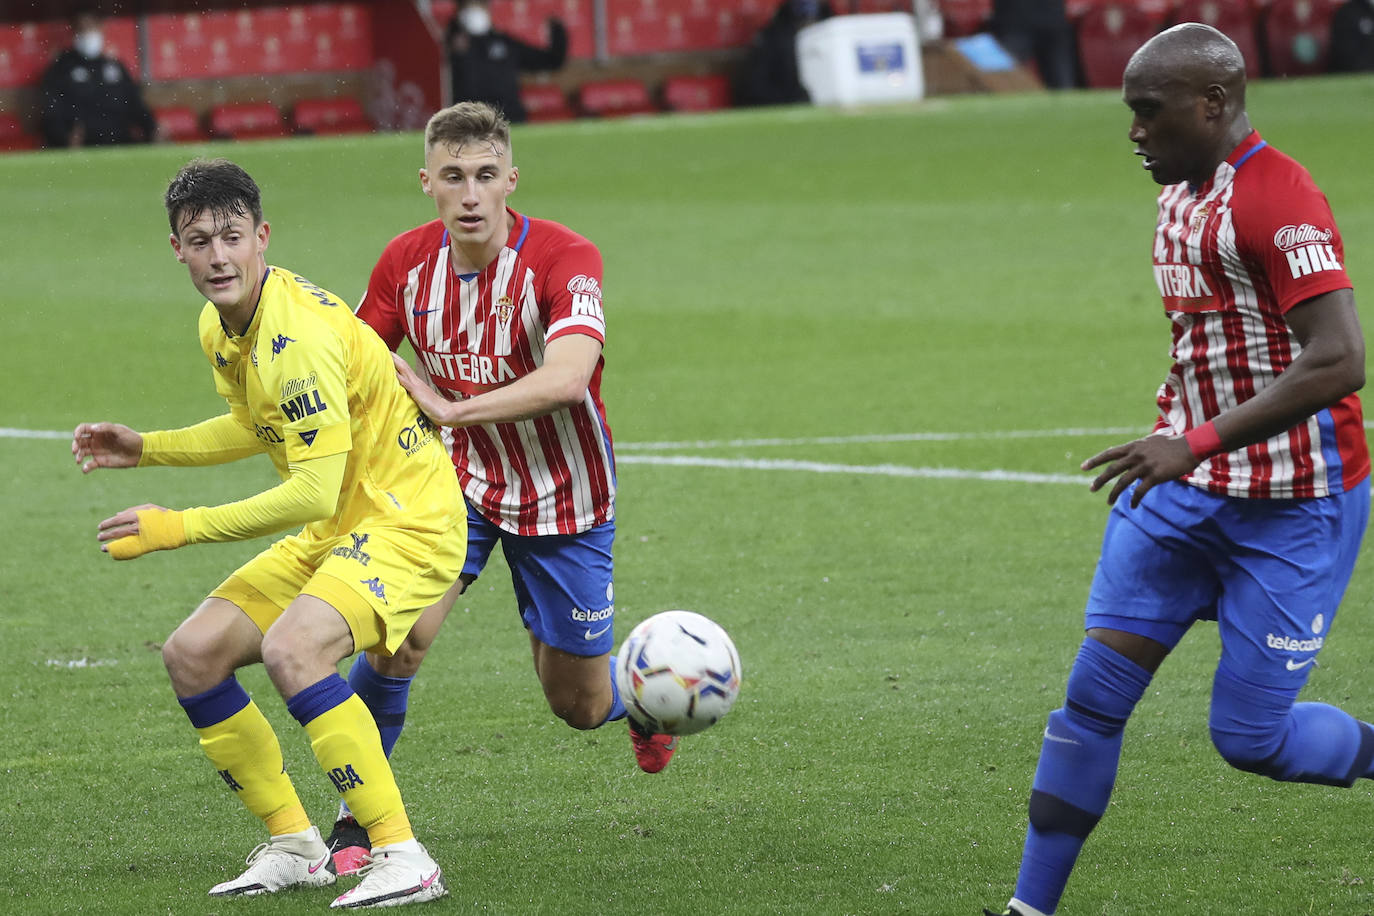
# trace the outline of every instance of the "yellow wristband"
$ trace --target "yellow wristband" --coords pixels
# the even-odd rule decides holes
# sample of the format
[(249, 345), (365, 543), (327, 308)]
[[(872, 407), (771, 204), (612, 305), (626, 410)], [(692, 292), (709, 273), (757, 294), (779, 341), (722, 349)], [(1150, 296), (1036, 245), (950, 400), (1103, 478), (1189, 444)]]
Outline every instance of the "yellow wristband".
[(120, 560), (132, 559), (152, 551), (178, 548), (187, 544), (182, 511), (150, 509), (136, 512), (139, 528), (138, 534), (117, 539), (108, 545), (108, 552), (113, 559)]

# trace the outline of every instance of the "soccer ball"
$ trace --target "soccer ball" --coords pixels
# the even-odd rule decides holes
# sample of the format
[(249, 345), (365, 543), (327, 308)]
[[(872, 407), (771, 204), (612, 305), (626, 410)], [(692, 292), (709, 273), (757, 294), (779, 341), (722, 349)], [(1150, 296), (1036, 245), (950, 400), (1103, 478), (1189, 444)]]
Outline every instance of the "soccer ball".
[(699, 614), (682, 610), (672, 610), (653, 615), (636, 626), (623, 643), (616, 660), (615, 675), (620, 696), (629, 716), (640, 726), (655, 733), (680, 735), (700, 732), (719, 720), (731, 709), (739, 693), (741, 674), (739, 654), (729, 636), (718, 624)]

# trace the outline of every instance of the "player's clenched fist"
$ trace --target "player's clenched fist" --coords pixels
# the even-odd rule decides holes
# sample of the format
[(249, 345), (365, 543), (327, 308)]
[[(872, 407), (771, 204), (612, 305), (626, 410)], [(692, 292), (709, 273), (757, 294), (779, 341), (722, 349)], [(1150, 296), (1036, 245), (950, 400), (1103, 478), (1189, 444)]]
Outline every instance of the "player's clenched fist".
[(120, 424), (102, 422), (80, 424), (75, 428), (71, 451), (84, 474), (99, 468), (125, 468), (137, 466), (142, 453), (143, 437), (133, 429)]

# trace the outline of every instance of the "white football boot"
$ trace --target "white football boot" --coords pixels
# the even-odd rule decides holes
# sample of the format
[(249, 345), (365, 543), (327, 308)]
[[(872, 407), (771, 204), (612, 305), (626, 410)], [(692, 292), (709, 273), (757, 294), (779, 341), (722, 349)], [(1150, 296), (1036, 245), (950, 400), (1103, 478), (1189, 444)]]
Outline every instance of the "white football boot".
[(335, 882), (335, 875), (329, 870), (330, 852), (317, 828), (313, 826), (304, 832), (272, 836), (268, 842), (258, 845), (246, 859), (248, 867), (239, 877), (215, 886), (208, 893), (212, 897), (249, 896), (275, 892), (295, 887), (327, 886)]
[(366, 863), (357, 871), (362, 879), (360, 883), (334, 900), (330, 908), (360, 908), (397, 906), (437, 899), (447, 894), (440, 867), (417, 840), (413, 840), (373, 849)]

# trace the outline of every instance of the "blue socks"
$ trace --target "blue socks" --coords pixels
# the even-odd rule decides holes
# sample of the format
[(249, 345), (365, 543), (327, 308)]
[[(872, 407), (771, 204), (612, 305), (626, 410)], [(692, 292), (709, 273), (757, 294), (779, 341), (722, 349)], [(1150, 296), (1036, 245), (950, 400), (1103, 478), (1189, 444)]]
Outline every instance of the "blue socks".
[(413, 678), (396, 678), (380, 674), (368, 663), (366, 653), (359, 652), (348, 674), (348, 685), (365, 703), (377, 724), (384, 753), (389, 756), (403, 729), (408, 705), (408, 696)]
[(1116, 776), (1124, 726), (1151, 679), (1152, 674), (1096, 640), (1088, 638), (1083, 642), (1069, 676), (1065, 705), (1050, 715), (1031, 793), (1030, 820), (1014, 898), (1046, 914), (1054, 913), (1082, 845), (1107, 807)]

